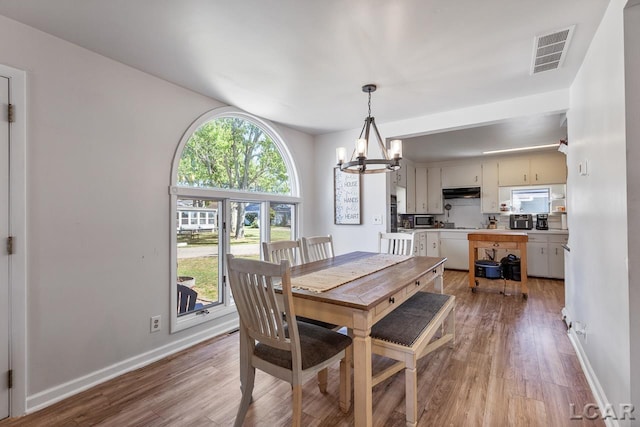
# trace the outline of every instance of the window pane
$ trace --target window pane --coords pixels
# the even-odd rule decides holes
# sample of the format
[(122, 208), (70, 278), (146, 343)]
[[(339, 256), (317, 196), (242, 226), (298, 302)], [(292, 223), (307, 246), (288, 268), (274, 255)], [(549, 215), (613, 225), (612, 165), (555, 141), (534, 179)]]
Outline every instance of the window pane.
[(518, 213), (529, 213), (533, 214), (538, 213), (549, 213), (550, 194), (549, 188), (536, 188), (534, 189), (526, 189), (512, 190), (512, 211)]
[(261, 207), (260, 203), (245, 202), (237, 201), (230, 201), (231, 222), (230, 235), (230, 253), (238, 257), (260, 259), (260, 248), (261, 242), (260, 229)]
[(268, 134), (262, 129), (251, 122), (238, 117), (226, 117), (212, 120), (204, 124), (191, 135), (182, 152), (178, 170), (178, 185), (184, 186), (239, 190), (280, 194), (291, 194), (290, 181), (285, 162), (276, 145)]
[(293, 227), (292, 228), (294, 209), (294, 205), (290, 204), (276, 203), (270, 203), (270, 241), (291, 240), (295, 240), (295, 235)]
[[(178, 294), (178, 316), (182, 316), (222, 302), (222, 295), (219, 278), (219, 240), (218, 217), (221, 203), (214, 200), (178, 199), (177, 204), (178, 214), (182, 220), (177, 231), (177, 257), (178, 285), (176, 290)], [(209, 223), (198, 222), (198, 218), (206, 218), (210, 216), (213, 220)]]

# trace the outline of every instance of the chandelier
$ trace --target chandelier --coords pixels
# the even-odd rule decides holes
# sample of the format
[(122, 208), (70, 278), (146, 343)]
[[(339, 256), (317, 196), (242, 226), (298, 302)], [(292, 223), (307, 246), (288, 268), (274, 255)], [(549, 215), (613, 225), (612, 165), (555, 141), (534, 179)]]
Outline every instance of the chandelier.
[[(364, 120), (364, 124), (359, 137), (356, 141), (354, 150), (351, 157), (350, 161), (346, 162), (346, 147), (341, 147), (336, 149), (337, 165), (341, 171), (347, 173), (360, 174), (379, 173), (393, 171), (400, 169), (400, 160), (402, 157), (402, 140), (390, 140), (390, 149), (387, 150), (376, 125), (374, 117), (371, 116), (371, 93), (377, 89), (376, 85), (372, 84), (367, 84), (362, 87), (362, 91), (368, 93), (368, 115)], [(377, 140), (381, 158), (368, 158), (369, 150), (369, 140), (372, 126)]]

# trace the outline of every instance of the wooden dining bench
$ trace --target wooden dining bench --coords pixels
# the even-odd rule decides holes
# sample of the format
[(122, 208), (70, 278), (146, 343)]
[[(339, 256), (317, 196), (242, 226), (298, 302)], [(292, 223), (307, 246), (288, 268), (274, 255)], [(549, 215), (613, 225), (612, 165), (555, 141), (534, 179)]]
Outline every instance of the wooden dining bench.
[[(418, 292), (373, 326), (371, 332), (372, 344), (372, 353), (398, 361), (391, 366), (373, 376), (372, 381), (372, 387), (404, 369), (405, 375), (406, 426), (416, 426), (418, 414), (417, 401), (417, 361), (427, 354), (454, 340), (455, 336), (455, 296), (443, 294), (426, 292)], [(435, 336), (440, 330), (440, 336)]]

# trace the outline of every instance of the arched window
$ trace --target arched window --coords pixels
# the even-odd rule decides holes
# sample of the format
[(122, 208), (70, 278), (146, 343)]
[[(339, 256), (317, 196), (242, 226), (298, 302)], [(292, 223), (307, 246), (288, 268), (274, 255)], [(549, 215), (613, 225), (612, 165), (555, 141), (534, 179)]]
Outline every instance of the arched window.
[(235, 316), (235, 309), (224, 275), (225, 254), (254, 258), (261, 258), (261, 242), (266, 241), (295, 239), (297, 235), (297, 214), (300, 201), (296, 170), (288, 149), (272, 125), (265, 121), (233, 108), (225, 107), (208, 112), (196, 120), (185, 133), (177, 149), (172, 171), (171, 193), (172, 225), (171, 229), (172, 249), (171, 287), (172, 291), (172, 332), (209, 320)]

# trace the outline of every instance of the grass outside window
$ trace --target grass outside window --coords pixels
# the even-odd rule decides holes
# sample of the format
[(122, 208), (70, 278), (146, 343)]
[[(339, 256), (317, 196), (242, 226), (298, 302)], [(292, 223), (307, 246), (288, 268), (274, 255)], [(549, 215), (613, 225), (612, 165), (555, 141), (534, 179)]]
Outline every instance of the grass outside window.
[[(189, 276), (195, 278), (195, 285), (193, 288), (198, 294), (198, 299), (207, 302), (217, 302), (219, 298), (218, 291), (218, 255), (210, 256), (187, 258), (181, 258), (178, 255), (178, 276)], [(217, 232), (202, 232), (191, 235), (178, 235), (177, 239), (178, 243), (183, 245), (178, 248), (189, 247), (217, 246), (219, 243), (219, 236)], [(256, 228), (245, 227), (244, 238), (240, 239), (231, 239), (230, 246), (239, 245), (256, 245), (256, 255), (248, 257), (250, 258), (259, 259), (260, 255), (260, 230)], [(277, 227), (271, 226), (271, 238), (273, 241), (278, 240), (287, 240), (291, 238), (291, 229), (288, 227)]]

